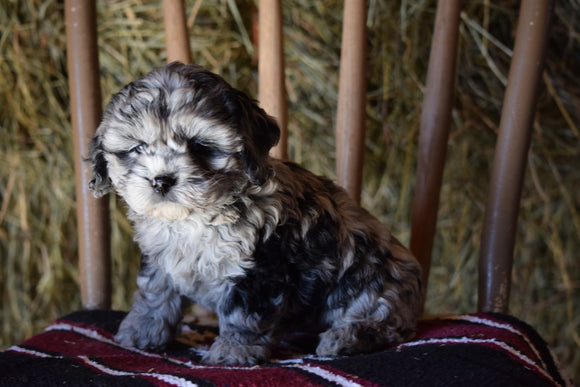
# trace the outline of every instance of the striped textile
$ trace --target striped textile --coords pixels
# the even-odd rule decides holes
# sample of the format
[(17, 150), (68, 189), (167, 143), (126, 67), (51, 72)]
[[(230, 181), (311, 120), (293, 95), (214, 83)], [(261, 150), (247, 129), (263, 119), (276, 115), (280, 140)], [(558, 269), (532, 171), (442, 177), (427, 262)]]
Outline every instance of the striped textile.
[(185, 326), (182, 336), (161, 353), (122, 348), (113, 341), (113, 335), (125, 313), (112, 311), (80, 311), (57, 320), (46, 331), (0, 353), (0, 386), (72, 385), (129, 386), (213, 386), (218, 385), (255, 386), (466, 386), (492, 385), (497, 386), (538, 386), (571, 385), (559, 368), (548, 346), (532, 328), (513, 317), (494, 314), (468, 314), (420, 321), (416, 340), (372, 354), (335, 358), (322, 358), (312, 355), (317, 337), (296, 334), (287, 336), (273, 351), (273, 360), (264, 366), (248, 367), (207, 366), (199, 363), (200, 356), (209, 346), (217, 333), (213, 327)]

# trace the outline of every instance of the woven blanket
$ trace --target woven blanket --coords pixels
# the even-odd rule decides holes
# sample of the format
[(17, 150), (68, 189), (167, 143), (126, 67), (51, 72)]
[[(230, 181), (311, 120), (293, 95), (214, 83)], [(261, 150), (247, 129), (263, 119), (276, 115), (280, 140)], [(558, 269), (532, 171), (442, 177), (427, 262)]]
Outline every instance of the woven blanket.
[(494, 314), (470, 314), (420, 321), (415, 340), (376, 353), (346, 357), (323, 358), (312, 355), (317, 337), (297, 334), (288, 334), (273, 351), (273, 360), (268, 364), (252, 367), (233, 367), (202, 365), (199, 357), (211, 344), (217, 333), (215, 328), (191, 325), (185, 326), (182, 335), (162, 353), (123, 348), (113, 341), (113, 336), (125, 313), (112, 311), (80, 311), (57, 320), (42, 333), (0, 353), (0, 386), (70, 385), (75, 386), (210, 386), (221, 385), (244, 386), (373, 386), (381, 385), (398, 386), (475, 386), (482, 385), (505, 386), (549, 386), (570, 384), (561, 373), (547, 345), (530, 326), (512, 317)]

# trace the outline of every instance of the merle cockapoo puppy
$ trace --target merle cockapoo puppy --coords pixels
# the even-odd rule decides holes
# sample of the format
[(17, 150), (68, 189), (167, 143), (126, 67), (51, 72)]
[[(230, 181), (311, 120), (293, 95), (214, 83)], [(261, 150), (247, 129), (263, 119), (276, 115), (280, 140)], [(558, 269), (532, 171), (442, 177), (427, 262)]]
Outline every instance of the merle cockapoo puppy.
[(379, 221), (349, 198), (345, 191), (326, 178), (316, 176), (296, 164), (269, 158), (269, 149), (278, 142), (280, 132), (276, 122), (243, 93), (233, 88), (220, 77), (198, 66), (172, 63), (128, 85), (112, 98), (89, 148), (94, 176), (90, 186), (95, 196), (99, 197), (113, 190), (125, 200), (142, 256), (142, 264), (132, 309), (122, 323), (115, 338), (121, 345), (141, 348), (160, 349), (172, 338), (189, 302), (195, 302), (215, 312), (219, 318), (219, 336), (203, 357), (205, 363), (249, 365), (268, 361), (270, 347), (282, 331), (320, 332), (316, 353), (321, 356), (345, 355), (371, 351), (412, 338), (415, 329), (421, 297), (420, 268), (416, 260)]

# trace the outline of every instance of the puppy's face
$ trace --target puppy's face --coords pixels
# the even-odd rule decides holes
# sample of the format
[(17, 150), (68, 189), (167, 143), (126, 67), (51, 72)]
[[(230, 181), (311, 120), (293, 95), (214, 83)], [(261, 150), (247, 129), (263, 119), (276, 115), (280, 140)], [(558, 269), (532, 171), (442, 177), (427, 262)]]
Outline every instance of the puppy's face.
[(268, 161), (268, 151), (279, 139), (279, 129), (274, 120), (245, 95), (227, 84), (222, 78), (197, 66), (172, 63), (128, 85), (113, 97), (106, 109), (102, 122), (90, 144), (91, 158), (94, 178), (89, 185), (95, 196), (101, 196), (115, 188), (135, 213), (168, 220), (181, 219), (198, 210), (212, 215), (218, 215), (234, 202), (237, 195), (251, 184), (262, 185), (270, 176), (271, 171)]

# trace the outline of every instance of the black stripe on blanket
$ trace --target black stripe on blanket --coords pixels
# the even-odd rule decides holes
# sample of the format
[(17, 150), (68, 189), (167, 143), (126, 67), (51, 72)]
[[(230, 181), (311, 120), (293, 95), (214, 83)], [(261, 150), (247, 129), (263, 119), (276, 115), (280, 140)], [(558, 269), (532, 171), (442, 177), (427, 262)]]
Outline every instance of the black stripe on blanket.
[(317, 357), (311, 354), (316, 344), (316, 337), (296, 334), (288, 335), (273, 351), (275, 360), (260, 367), (228, 367), (203, 365), (199, 363), (201, 353), (208, 348), (217, 333), (213, 328), (192, 326), (184, 330), (184, 334), (163, 353), (157, 353), (121, 347), (113, 341), (113, 336), (125, 313), (112, 311), (80, 311), (57, 320), (42, 333), (0, 353), (0, 386), (37, 385), (157, 386), (212, 386), (217, 385), (260, 386), (375, 386), (379, 385), (400, 386), (456, 386), (507, 385), (542, 386), (565, 385), (570, 383), (561, 373), (553, 356), (547, 345), (530, 326), (512, 317), (494, 314), (472, 314), (420, 321), (415, 340), (386, 350), (370, 354), (328, 359)]

